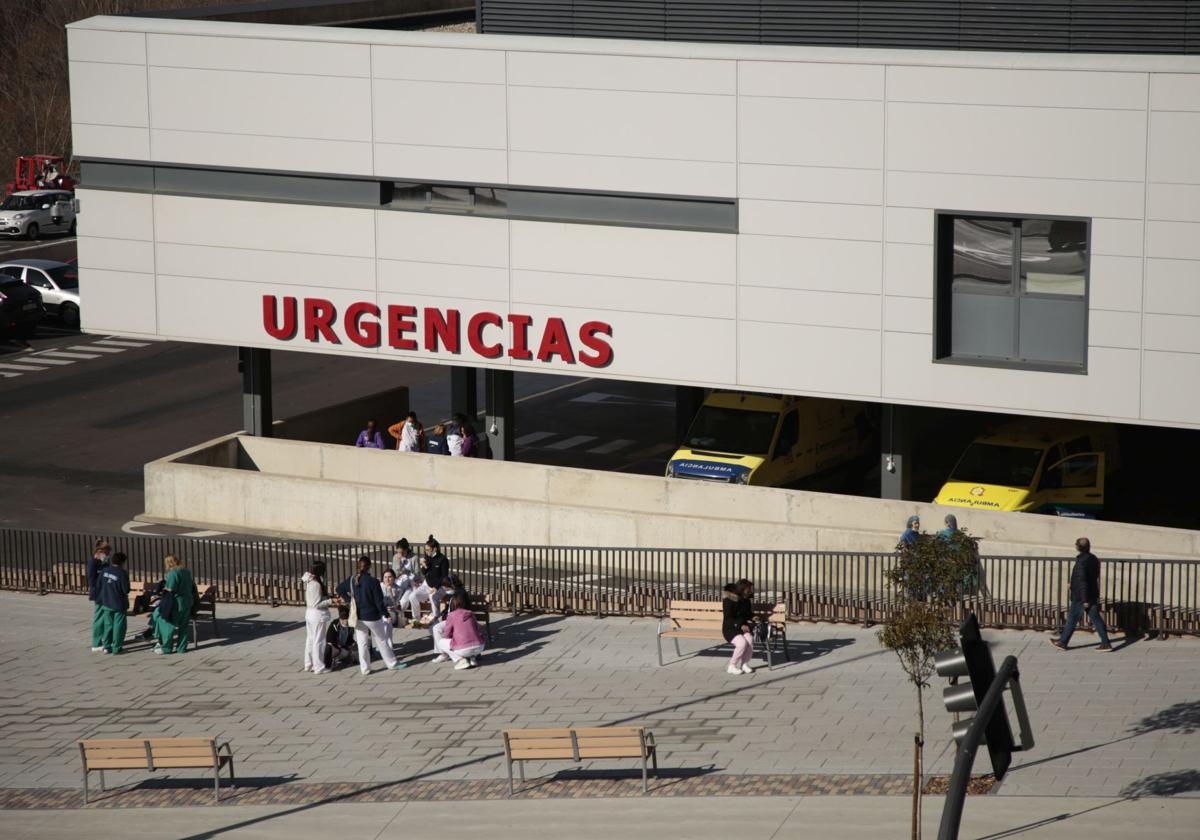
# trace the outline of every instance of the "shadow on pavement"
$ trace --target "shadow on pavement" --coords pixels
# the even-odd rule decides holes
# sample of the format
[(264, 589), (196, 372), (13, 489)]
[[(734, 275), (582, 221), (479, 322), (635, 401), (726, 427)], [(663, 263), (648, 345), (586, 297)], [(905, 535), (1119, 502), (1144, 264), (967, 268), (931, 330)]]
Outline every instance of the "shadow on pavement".
[[(641, 770), (607, 769), (602, 770), (566, 769), (523, 781), (516, 780), (516, 795), (528, 793), (560, 781), (575, 781), (591, 779), (613, 780), (630, 779), (641, 780)], [(693, 768), (681, 768), (661, 769), (656, 773), (651, 769), (647, 788), (652, 792), (667, 789), (681, 781), (709, 775), (718, 771), (714, 764)]]
[(1001, 831), (978, 837), (974, 840), (1000, 840), (1022, 834), (1036, 829), (1059, 824), (1072, 818), (1129, 801), (1127, 797), (1075, 812), (1067, 812)]
[(1200, 770), (1191, 769), (1150, 775), (1131, 783), (1122, 789), (1122, 795), (1131, 799), (1150, 796), (1172, 796), (1200, 791)]
[(1186, 735), (1193, 734), (1200, 730), (1200, 700), (1178, 703), (1147, 716), (1131, 728), (1134, 735), (1140, 735), (1160, 731), (1169, 730)]

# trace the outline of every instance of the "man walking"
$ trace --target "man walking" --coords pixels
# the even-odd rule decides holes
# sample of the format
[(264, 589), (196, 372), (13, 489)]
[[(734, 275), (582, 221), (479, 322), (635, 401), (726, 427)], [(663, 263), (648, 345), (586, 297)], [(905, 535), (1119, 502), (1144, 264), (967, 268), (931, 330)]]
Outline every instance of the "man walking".
[(1072, 572), (1070, 582), (1070, 601), (1066, 623), (1060, 636), (1050, 640), (1051, 644), (1062, 650), (1068, 649), (1069, 641), (1082, 615), (1086, 611), (1092, 624), (1099, 636), (1101, 643), (1097, 649), (1102, 652), (1109, 652), (1113, 650), (1107, 632), (1106, 626), (1100, 614), (1099, 603), (1100, 592), (1099, 587), (1100, 563), (1097, 557), (1091, 553), (1090, 539), (1085, 537), (1077, 539), (1075, 546), (1078, 553)]

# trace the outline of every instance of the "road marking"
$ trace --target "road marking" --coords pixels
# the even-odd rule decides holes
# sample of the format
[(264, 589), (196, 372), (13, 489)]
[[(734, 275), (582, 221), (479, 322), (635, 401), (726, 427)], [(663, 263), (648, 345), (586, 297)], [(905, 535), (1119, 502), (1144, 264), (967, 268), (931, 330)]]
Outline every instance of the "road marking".
[(109, 354), (125, 352), (126, 348), (122, 348), (99, 346), (94, 344), (82, 345), (73, 346), (68, 349), (89, 352), (96, 352)]
[(32, 365), (20, 365), (16, 364), (0, 363), (0, 369), (15, 371), (22, 373), (36, 372), (48, 369), (44, 367), (39, 367)]
[(617, 439), (588, 450), (589, 453), (598, 454), (610, 454), (618, 450), (627, 447), (636, 441), (624, 439)]
[(12, 373), (0, 370), (0, 377), (5, 378), (13, 378), (18, 377), (22, 375), (21, 373)]
[(140, 348), (150, 346), (149, 342), (140, 342), (127, 340), (102, 339), (93, 343), (97, 345), (126, 348)]
[(180, 536), (194, 538), (205, 538), (226, 535), (228, 532), (213, 530), (199, 530), (197, 531), (184, 532), (177, 535)]
[(514, 444), (521, 446), (526, 446), (545, 439), (554, 437), (556, 433), (544, 432), (534, 432), (515, 439)]
[(98, 354), (94, 353), (83, 353), (69, 352), (57, 350), (48, 350), (33, 354), (43, 361), (48, 354), (56, 358), (62, 358), (76, 360), (89, 360), (102, 357)]
[(544, 449), (557, 450), (566, 450), (597, 439), (595, 436), (587, 435), (577, 435), (543, 447)]
[(60, 359), (47, 357), (39, 353), (32, 353), (27, 355), (27, 358), (35, 358), (37, 364), (61, 365), (68, 365), (76, 363), (72, 360)]
[(570, 402), (595, 403), (618, 406), (641, 406), (664, 407), (675, 407), (675, 402), (668, 400), (647, 399), (599, 392), (590, 392), (571, 399)]
[(570, 382), (537, 392), (514, 400), (514, 404), (518, 404), (554, 393), (569, 388), (575, 387), (595, 380), (592, 378), (586, 378), (574, 382)]
[(0, 258), (6, 261), (10, 256), (28, 251), (38, 250), (63, 244), (69, 242), (75, 242), (75, 237), (68, 237), (42, 243), (4, 251), (0, 252)]
[(204, 538), (226, 535), (230, 532), (210, 530), (200, 530), (171, 534), (152, 532), (143, 530), (154, 526), (150, 523), (145, 523), (131, 520), (121, 525), (121, 531), (126, 534), (142, 536)]

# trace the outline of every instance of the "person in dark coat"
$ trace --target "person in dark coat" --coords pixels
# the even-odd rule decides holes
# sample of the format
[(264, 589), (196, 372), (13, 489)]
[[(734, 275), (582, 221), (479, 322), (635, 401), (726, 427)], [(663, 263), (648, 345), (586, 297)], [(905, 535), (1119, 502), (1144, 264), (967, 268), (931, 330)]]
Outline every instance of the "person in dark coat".
[(95, 541), (91, 558), (87, 561), (85, 570), (89, 599), (93, 603), (92, 624), (92, 636), (91, 653), (98, 653), (104, 651), (106, 647), (103, 637), (102, 608), (98, 599), (99, 591), (99, 575), (108, 563), (112, 553), (111, 545), (102, 537)]
[(131, 582), (125, 569), (126, 555), (117, 551), (99, 574), (97, 589), (97, 599), (101, 612), (101, 639), (105, 653), (122, 654), (127, 625), (126, 617)]
[(444, 588), (450, 576), (450, 564), (445, 554), (441, 552), (439, 542), (431, 533), (427, 540), (424, 550), (425, 555), (420, 562), (426, 583), (432, 592), (430, 622), (435, 622), (442, 613), (442, 602), (449, 594)]
[(397, 670), (406, 667), (406, 663), (397, 662), (387, 632), (387, 609), (379, 580), (370, 575), (371, 559), (364, 554), (357, 561), (356, 574), (349, 580), (355, 613), (354, 630), (359, 656), (360, 671), (365, 675), (370, 673), (370, 639), (374, 642), (388, 670)]
[(722, 633), (726, 641), (733, 644), (734, 651), (727, 668), (728, 674), (749, 674), (753, 672), (749, 662), (753, 654), (753, 585), (751, 581), (743, 579), (734, 584), (726, 585), (722, 603), (723, 609)]
[(1113, 648), (1108, 637), (1106, 626), (1100, 613), (1099, 603), (1100, 593), (1099, 583), (1100, 571), (1100, 561), (1091, 551), (1090, 541), (1086, 538), (1079, 538), (1076, 542), (1077, 557), (1072, 571), (1070, 583), (1070, 600), (1066, 623), (1060, 636), (1049, 641), (1056, 647), (1065, 651), (1068, 647), (1070, 639), (1085, 610), (1098, 635), (1101, 643), (1097, 649), (1102, 652), (1111, 652)]

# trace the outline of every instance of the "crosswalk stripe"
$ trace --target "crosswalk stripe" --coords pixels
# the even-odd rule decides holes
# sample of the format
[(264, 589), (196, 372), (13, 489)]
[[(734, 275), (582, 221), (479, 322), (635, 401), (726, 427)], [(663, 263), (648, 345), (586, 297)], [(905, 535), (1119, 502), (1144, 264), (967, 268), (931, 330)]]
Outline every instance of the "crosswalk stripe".
[(79, 353), (55, 350), (51, 351), (46, 351), (36, 354), (36, 357), (41, 360), (45, 360), (45, 356), (49, 355), (55, 358), (60, 358), (76, 360), (88, 360), (100, 358), (100, 354), (90, 353)]
[(37, 354), (27, 357), (35, 360), (36, 364), (47, 364), (60, 366), (74, 364), (74, 360), (61, 359), (48, 357), (40, 354)]
[(0, 369), (20, 372), (12, 375), (18, 375), (22, 373), (36, 372), (46, 370), (46, 368), (32, 365), (26, 365), (8, 364), (0, 364)]
[(525, 446), (545, 439), (554, 437), (556, 433), (546, 432), (534, 432), (515, 439), (514, 444), (521, 446)]
[(633, 444), (636, 441), (623, 439), (617, 439), (588, 450), (589, 453), (598, 454), (609, 454)]
[(89, 345), (73, 346), (69, 349), (90, 352), (98, 352), (108, 354), (125, 352), (126, 348), (122, 348), (98, 346), (93, 344)]
[(94, 342), (93, 344), (117, 347), (128, 348), (140, 348), (150, 346), (150, 344), (145, 342), (139, 342), (126, 340), (105, 339)]
[(586, 435), (578, 435), (547, 445), (544, 449), (561, 450), (565, 450), (595, 440), (596, 436)]
[(21, 373), (12, 373), (0, 370), (0, 377), (5, 378), (13, 378), (18, 377), (22, 375)]

